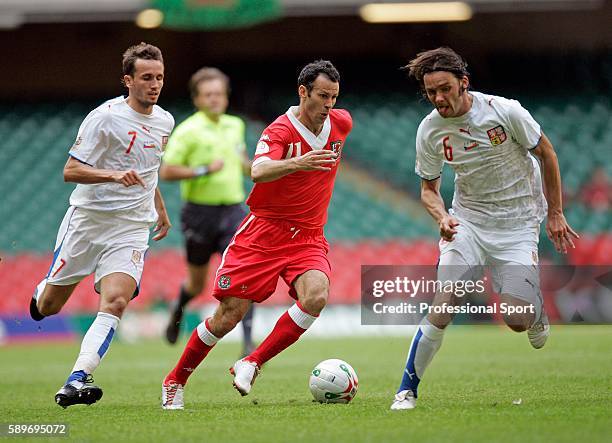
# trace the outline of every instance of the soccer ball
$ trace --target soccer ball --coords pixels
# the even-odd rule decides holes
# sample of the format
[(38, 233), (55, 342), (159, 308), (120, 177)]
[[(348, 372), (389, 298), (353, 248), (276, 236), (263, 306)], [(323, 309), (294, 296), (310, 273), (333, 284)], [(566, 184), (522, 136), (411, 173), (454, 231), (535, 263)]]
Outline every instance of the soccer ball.
[(328, 359), (320, 363), (312, 370), (309, 382), (310, 390), (315, 400), (322, 403), (348, 403), (355, 397), (358, 387), (358, 379), (355, 370), (345, 361), (338, 359)]

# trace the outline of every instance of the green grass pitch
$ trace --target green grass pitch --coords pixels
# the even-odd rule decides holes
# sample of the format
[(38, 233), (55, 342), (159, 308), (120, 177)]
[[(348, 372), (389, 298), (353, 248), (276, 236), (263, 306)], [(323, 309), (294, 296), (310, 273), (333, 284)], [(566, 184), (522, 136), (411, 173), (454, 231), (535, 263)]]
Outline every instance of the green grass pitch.
[[(185, 411), (163, 411), (160, 407), (160, 381), (176, 361), (184, 343), (171, 347), (161, 342), (147, 342), (133, 345), (115, 342), (95, 375), (96, 382), (105, 390), (101, 402), (89, 407), (80, 405), (63, 410), (52, 400), (71, 367), (78, 351), (78, 343), (0, 347), (0, 423), (69, 423), (71, 436), (54, 441), (155, 442), (362, 442), (493, 442), (545, 442), (608, 441), (612, 432), (612, 326), (556, 326), (546, 346), (538, 351), (531, 349), (525, 336), (497, 326), (456, 326), (449, 329), (442, 347), (421, 383), (418, 407), (412, 411), (390, 411), (389, 406), (401, 375), (410, 338), (367, 338), (318, 340), (305, 338), (270, 362), (262, 372), (249, 396), (242, 399), (232, 387), (228, 368), (238, 356), (239, 344), (221, 342), (192, 377), (185, 393), (186, 407)], [(327, 358), (341, 358), (353, 365), (359, 375), (359, 392), (350, 405), (323, 405), (312, 402), (307, 383), (310, 372), (316, 363)], [(9, 441), (42, 441), (20, 437)], [(523, 400), (519, 406), (512, 403), (517, 399)]]

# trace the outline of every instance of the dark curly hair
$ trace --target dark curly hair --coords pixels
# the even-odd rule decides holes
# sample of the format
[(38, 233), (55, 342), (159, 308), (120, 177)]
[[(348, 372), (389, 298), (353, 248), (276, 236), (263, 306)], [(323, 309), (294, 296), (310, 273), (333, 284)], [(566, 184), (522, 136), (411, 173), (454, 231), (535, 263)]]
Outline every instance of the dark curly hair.
[(427, 74), (438, 71), (444, 71), (452, 74), (460, 80), (465, 76), (469, 77), (470, 75), (467, 69), (468, 65), (466, 61), (457, 53), (452, 49), (448, 47), (440, 47), (435, 49), (421, 52), (405, 66), (400, 69), (408, 71), (408, 75), (413, 78), (418, 82), (422, 92), (425, 96), (425, 90), (423, 77)]
[(318, 60), (308, 64), (302, 69), (298, 77), (298, 87), (302, 85), (306, 87), (309, 95), (312, 90), (314, 82), (319, 75), (320, 74), (324, 74), (330, 81), (338, 83), (340, 80), (340, 74), (331, 62), (326, 60)]

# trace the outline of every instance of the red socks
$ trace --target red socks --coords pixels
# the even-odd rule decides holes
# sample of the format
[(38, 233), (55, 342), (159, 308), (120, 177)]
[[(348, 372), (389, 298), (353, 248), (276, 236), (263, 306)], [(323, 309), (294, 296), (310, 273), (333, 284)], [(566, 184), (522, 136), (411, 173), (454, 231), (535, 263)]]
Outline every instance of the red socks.
[(310, 327), (317, 317), (311, 315), (305, 312), (305, 311), (298, 302), (287, 311), (280, 317), (272, 331), (253, 353), (246, 357), (245, 360), (254, 362), (260, 367), (265, 363), (282, 351), (297, 341), (302, 334)]
[(208, 328), (208, 319), (201, 323), (193, 332), (175, 368), (168, 374), (164, 380), (164, 384), (168, 384), (174, 382), (185, 385), (189, 377), (192, 373), (207, 355), (219, 339), (212, 334)]

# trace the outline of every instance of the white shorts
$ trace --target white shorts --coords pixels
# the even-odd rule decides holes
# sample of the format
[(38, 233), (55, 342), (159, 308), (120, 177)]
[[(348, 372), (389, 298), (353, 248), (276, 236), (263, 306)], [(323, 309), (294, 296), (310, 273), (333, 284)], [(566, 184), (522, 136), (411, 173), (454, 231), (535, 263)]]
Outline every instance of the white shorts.
[(148, 248), (149, 224), (132, 222), (119, 219), (112, 214), (108, 214), (78, 208), (71, 206), (66, 213), (60, 226), (55, 247), (53, 261), (47, 275), (47, 283), (63, 286), (76, 283), (95, 272), (94, 282), (96, 291), (100, 292), (99, 282), (104, 276), (118, 272), (127, 274), (133, 277), (138, 287), (143, 271), (145, 254)]
[(513, 296), (533, 304), (540, 310), (542, 305), (539, 277), (538, 258), (539, 225), (517, 229), (484, 227), (469, 222), (461, 218), (456, 217), (459, 222), (453, 241), (440, 240), (439, 244), (440, 254), (438, 277), (440, 281), (476, 280), (481, 278), (485, 266), (490, 268), (492, 276), (493, 288), (496, 292)]

